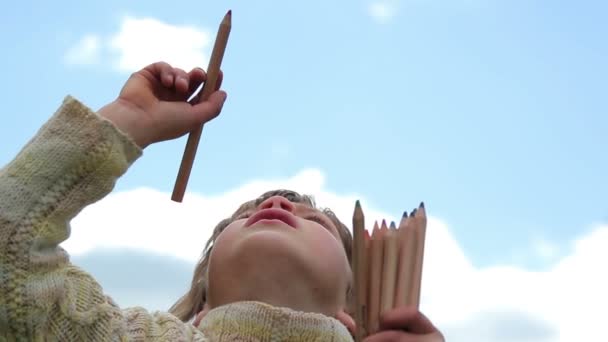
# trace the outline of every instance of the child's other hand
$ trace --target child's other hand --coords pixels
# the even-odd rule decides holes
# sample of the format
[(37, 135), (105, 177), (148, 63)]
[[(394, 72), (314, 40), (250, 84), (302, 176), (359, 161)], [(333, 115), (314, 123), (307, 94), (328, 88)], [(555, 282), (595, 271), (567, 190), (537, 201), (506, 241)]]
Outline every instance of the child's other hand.
[(445, 340), (440, 331), (421, 313), (417, 310), (410, 308), (398, 308), (388, 312), (381, 317), (380, 324), (380, 332), (379, 332), (368, 337), (363, 341), (370, 342), (390, 341), (395, 342), (444, 342)]
[(142, 148), (153, 143), (180, 137), (219, 115), (226, 97), (226, 93), (218, 90), (221, 84), (222, 77), (221, 72), (217, 84), (216, 90), (207, 101), (190, 103), (186, 102), (191, 93), (206, 79), (207, 75), (202, 69), (196, 68), (188, 73), (163, 62), (158, 62), (148, 66), (132, 75), (125, 84), (116, 100), (99, 110), (99, 114), (112, 122), (122, 131), (127, 134)]

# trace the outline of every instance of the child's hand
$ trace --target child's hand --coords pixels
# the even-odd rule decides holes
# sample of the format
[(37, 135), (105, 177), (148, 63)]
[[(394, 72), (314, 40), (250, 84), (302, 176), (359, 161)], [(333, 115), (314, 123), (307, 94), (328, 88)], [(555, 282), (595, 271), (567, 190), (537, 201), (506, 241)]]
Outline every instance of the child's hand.
[(398, 308), (388, 312), (381, 317), (380, 324), (380, 332), (379, 332), (368, 337), (363, 341), (370, 342), (390, 341), (397, 342), (444, 342), (445, 340), (441, 333), (423, 314), (416, 310), (411, 308)]
[[(202, 102), (194, 101), (194, 106), (185, 101), (200, 84), (206, 80), (206, 74), (202, 69), (196, 68), (188, 73), (163, 62), (159, 62), (150, 65), (132, 75), (123, 87), (118, 98), (113, 102), (99, 110), (99, 114), (112, 122), (122, 131), (130, 136), (140, 147), (144, 148), (148, 145), (157, 142), (177, 138), (189, 132), (214, 118), (220, 113), (227, 94), (222, 91), (215, 91), (207, 101)], [(217, 83), (217, 90), (221, 84), (221, 73)]]

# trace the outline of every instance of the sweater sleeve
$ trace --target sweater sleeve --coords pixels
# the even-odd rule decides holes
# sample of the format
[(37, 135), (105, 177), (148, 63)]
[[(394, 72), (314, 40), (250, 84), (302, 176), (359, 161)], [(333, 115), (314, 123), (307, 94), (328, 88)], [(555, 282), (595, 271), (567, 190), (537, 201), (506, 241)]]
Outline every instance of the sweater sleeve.
[(141, 308), (121, 310), (109, 297), (105, 296), (100, 285), (90, 275), (70, 263), (68, 253), (58, 245), (70, 236), (70, 222), (85, 206), (101, 199), (112, 190), (116, 181), (142, 153), (139, 147), (107, 121), (68, 95), (54, 115), (25, 146), (13, 161), (0, 170), (0, 340), (56, 341), (169, 341), (204, 341), (203, 333), (167, 313), (149, 313)]

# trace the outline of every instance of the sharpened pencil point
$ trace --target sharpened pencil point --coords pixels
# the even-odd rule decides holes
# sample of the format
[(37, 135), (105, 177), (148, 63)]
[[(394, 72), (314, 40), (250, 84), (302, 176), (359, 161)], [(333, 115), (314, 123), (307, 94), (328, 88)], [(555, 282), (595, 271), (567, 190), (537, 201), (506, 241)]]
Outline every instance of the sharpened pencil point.
[(355, 204), (355, 208), (354, 213), (355, 211), (355, 215), (359, 216), (363, 216), (363, 213), (361, 205), (359, 200), (357, 200)]
[(388, 230), (388, 226), (385, 219), (383, 219), (381, 223), (380, 230), (382, 233), (383, 236)]
[(362, 226), (364, 225), (363, 220), (364, 222), (364, 215), (359, 200), (356, 201), (354, 212), (353, 215), (353, 220), (354, 225), (356, 220), (357, 223), (355, 223)]
[(373, 229), (371, 233), (372, 240), (373, 239), (374, 239), (379, 236), (380, 236), (381, 232), (381, 230), (377, 222), (375, 222)]
[(413, 209), (410, 215), (411, 216), (415, 216), (417, 212), (417, 209)]
[(406, 211), (404, 211), (401, 219), (399, 225), (399, 229), (400, 229), (405, 226), (408, 219), (408, 212)]
[(421, 202), (420, 203), (419, 208), (425, 208), (425, 205), (423, 201)]
[(396, 228), (396, 224), (393, 220), (392, 222), (391, 220), (389, 228), (392, 230), (396, 230), (397, 226)]
[(231, 16), (232, 12), (232, 10), (228, 10), (227, 15), (230, 16)]

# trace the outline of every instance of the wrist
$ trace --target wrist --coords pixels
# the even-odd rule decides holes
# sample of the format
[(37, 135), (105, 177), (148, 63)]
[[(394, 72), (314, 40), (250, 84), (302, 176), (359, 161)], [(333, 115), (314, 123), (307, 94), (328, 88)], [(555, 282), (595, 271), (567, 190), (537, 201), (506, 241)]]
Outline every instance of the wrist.
[(98, 110), (99, 115), (109, 121), (120, 131), (127, 136), (142, 149), (146, 148), (150, 143), (142, 133), (146, 130), (141, 128), (142, 123), (140, 119), (143, 115), (139, 112), (143, 111), (119, 99), (117, 99)]

